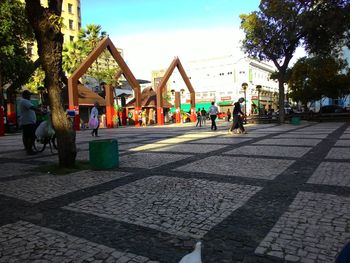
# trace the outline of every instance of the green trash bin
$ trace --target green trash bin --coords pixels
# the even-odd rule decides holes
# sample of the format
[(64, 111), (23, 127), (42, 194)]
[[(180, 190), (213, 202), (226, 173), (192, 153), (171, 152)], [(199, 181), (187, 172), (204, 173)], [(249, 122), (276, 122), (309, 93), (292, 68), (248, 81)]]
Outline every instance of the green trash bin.
[(300, 117), (298, 116), (293, 116), (291, 120), (291, 123), (295, 125), (299, 125), (300, 123)]
[(92, 169), (97, 170), (104, 170), (118, 168), (119, 166), (119, 155), (118, 144), (117, 140), (113, 139), (103, 139), (105, 140), (100, 140), (90, 141), (89, 144), (89, 158)]

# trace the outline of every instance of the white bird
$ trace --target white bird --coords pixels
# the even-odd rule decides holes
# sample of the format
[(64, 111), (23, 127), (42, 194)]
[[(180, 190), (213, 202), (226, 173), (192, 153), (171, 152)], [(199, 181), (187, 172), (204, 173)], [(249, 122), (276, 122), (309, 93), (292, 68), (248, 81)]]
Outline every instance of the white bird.
[(202, 243), (201, 242), (197, 242), (195, 246), (195, 249), (190, 253), (186, 255), (181, 259), (179, 263), (202, 263), (201, 256), (201, 247)]

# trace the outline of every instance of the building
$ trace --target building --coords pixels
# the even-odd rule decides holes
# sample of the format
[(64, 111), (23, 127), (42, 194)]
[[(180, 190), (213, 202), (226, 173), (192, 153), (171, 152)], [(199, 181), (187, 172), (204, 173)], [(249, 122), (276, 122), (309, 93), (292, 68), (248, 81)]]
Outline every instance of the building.
[[(61, 17), (62, 15), (64, 27), (62, 28), (62, 32), (64, 36), (64, 43), (72, 42), (77, 40), (79, 32), (81, 28), (81, 17), (80, 0), (63, 0), (62, 8), (62, 12)], [(31, 56), (34, 61), (38, 58), (37, 47), (36, 43), (27, 43), (27, 53)], [(49, 5), (47, 0), (41, 0), (41, 5), (45, 6)]]
[[(270, 78), (271, 74), (276, 71), (274, 66), (270, 64), (254, 60), (241, 56), (228, 55), (228, 56), (217, 57), (191, 61), (183, 65), (196, 93), (196, 108), (209, 108), (211, 102), (215, 101), (221, 112), (226, 112), (229, 107), (232, 110), (233, 103), (241, 97), (246, 97), (247, 107), (247, 114), (252, 113), (252, 109), (259, 105), (266, 110), (271, 107), (273, 109), (277, 109), (278, 100), (277, 96), (278, 92), (278, 83)], [(186, 110), (190, 100), (190, 94), (182, 78), (176, 69), (167, 84), (167, 91), (173, 100), (174, 91), (181, 91), (181, 98), (182, 108)], [(154, 85), (159, 81), (161, 74), (165, 70), (153, 71), (152, 78)], [(245, 92), (242, 88), (242, 83), (249, 84)], [(256, 88), (257, 84), (261, 86), (260, 92)]]

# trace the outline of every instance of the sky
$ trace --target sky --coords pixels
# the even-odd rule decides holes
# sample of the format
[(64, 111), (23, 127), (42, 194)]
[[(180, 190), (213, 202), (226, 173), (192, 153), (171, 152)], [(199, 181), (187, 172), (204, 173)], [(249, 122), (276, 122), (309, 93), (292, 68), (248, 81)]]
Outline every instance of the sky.
[(102, 26), (102, 30), (107, 32), (116, 47), (123, 49), (126, 62), (136, 78), (151, 80), (151, 71), (168, 67), (175, 56), (179, 57), (186, 70), (186, 62), (193, 60), (234, 54), (239, 51), (239, 42), (243, 37), (243, 33), (240, 29), (240, 20), (239, 15), (243, 13), (247, 14), (258, 9), (260, 0), (247, 0), (243, 1), (235, 0), (98, 0), (81, 0), (82, 25), (85, 29), (86, 24), (98, 24)]

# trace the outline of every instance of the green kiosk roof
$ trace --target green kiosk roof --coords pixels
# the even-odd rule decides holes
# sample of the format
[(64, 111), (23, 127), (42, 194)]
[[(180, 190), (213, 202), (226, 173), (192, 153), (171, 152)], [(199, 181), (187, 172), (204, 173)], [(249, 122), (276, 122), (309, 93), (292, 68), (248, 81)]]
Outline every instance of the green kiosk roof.
[[(197, 105), (196, 106), (195, 108), (197, 112), (198, 108), (202, 109), (203, 107), (207, 112), (210, 106), (211, 106), (211, 102), (199, 102), (195, 104)], [(181, 104), (181, 110), (185, 112), (189, 112), (191, 108), (191, 104), (189, 103), (183, 103), (185, 104)], [(174, 107), (169, 110), (172, 112), (176, 112), (176, 111), (175, 107)]]

